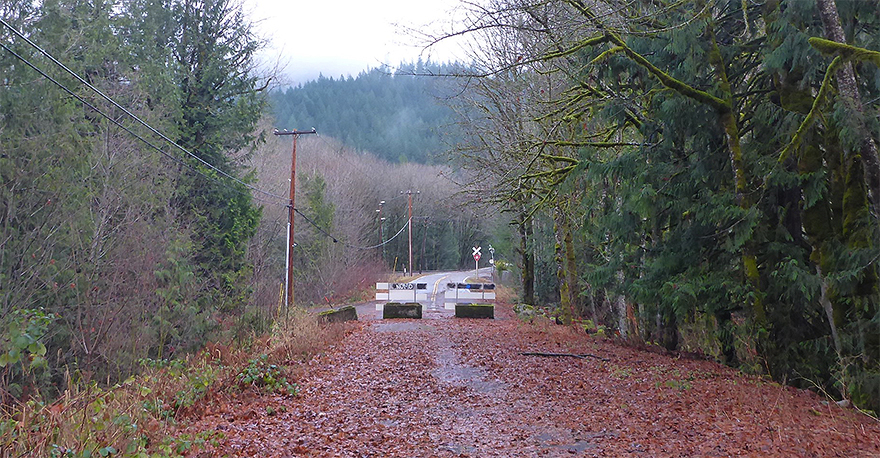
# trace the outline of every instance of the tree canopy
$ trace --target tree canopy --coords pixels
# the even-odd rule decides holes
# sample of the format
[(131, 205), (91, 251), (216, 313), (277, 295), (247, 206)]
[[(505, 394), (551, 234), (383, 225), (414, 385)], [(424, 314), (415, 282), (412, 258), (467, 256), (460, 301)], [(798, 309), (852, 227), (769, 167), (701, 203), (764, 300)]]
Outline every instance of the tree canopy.
[(458, 65), (444, 65), (420, 61), (414, 64), (402, 64), (394, 71), (386, 67), (365, 71), (354, 77), (336, 79), (322, 76), (315, 80), (293, 87), (273, 92), (271, 99), (279, 128), (298, 129), (316, 127), (319, 132), (341, 140), (348, 146), (371, 153), (390, 162), (441, 163), (450, 144), (454, 142), (458, 131), (453, 124), (452, 111), (441, 101), (452, 95), (448, 79), (441, 76), (457, 73)]
[(462, 145), (466, 167), (482, 171), (486, 160), (505, 165), (494, 176), (473, 184), (474, 192), (491, 195), (510, 212), (521, 238), (520, 269), (534, 269), (535, 259), (555, 259), (557, 279), (543, 288), (540, 279), (524, 271), (524, 300), (535, 287), (541, 297), (560, 302), (560, 316), (582, 315), (614, 327), (622, 337), (707, 353), (730, 364), (809, 387), (817, 386), (877, 411), (880, 406), (880, 294), (878, 290), (878, 139), (880, 16), (871, 2), (839, 0), (742, 2), (738, 1), (658, 2), (498, 0), (471, 11), (471, 32), (483, 39), (478, 72), (485, 75), (464, 104), (482, 107), (480, 114), (466, 117), (470, 141)]

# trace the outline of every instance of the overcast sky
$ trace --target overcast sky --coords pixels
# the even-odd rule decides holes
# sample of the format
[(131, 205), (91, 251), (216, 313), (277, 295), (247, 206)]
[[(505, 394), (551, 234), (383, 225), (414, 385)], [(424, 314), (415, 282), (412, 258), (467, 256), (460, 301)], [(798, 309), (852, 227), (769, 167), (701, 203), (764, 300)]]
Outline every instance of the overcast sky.
[(245, 0), (245, 4), (262, 35), (270, 40), (270, 44), (263, 54), (263, 60), (281, 60), (291, 84), (302, 83), (315, 78), (320, 74), (328, 77), (355, 76), (363, 70), (378, 67), (385, 63), (393, 66), (403, 61), (415, 61), (420, 55), (425, 59), (442, 62), (464, 58), (464, 54), (452, 43), (423, 52), (424, 43), (403, 29), (408, 28), (419, 30), (449, 30), (455, 8), (460, 0), (308, 0)]

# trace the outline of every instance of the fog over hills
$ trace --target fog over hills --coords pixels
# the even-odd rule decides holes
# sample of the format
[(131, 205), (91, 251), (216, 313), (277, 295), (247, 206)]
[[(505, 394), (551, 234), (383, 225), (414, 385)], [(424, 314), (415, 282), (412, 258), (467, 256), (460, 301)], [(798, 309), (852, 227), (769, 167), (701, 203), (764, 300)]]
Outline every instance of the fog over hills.
[(443, 161), (443, 154), (455, 140), (456, 127), (453, 123), (452, 111), (443, 101), (454, 93), (455, 78), (424, 76), (452, 73), (453, 66), (419, 62), (414, 64), (402, 64), (393, 73), (385, 67), (362, 72), (356, 77), (326, 77), (322, 75), (318, 79), (273, 93), (271, 100), (279, 129), (307, 129), (315, 126), (319, 133), (331, 136), (356, 149), (370, 152), (381, 158), (394, 162), (437, 163)]

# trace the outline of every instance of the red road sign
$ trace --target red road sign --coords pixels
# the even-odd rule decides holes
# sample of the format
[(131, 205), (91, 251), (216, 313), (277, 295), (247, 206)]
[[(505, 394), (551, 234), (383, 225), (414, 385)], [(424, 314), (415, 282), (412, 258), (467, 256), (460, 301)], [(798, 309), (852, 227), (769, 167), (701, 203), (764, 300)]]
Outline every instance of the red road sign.
[(475, 260), (475, 261), (479, 261), (481, 257), (480, 253), (475, 253), (473, 256)]

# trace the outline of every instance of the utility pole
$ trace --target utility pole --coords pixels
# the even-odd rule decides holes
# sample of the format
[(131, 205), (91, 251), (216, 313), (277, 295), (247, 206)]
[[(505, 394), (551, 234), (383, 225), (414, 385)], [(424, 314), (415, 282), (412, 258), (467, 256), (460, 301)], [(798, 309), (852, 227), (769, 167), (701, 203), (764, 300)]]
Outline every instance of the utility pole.
[(292, 265), (294, 242), (294, 223), (295, 201), (296, 167), (296, 151), (297, 139), (299, 135), (312, 134), (318, 134), (313, 127), (310, 131), (299, 131), (295, 130), (291, 131), (285, 130), (281, 131), (275, 130), (273, 135), (280, 136), (293, 136), (293, 143), (291, 161), (291, 174), (289, 190), (288, 217), (288, 229), (286, 249), (286, 264), (285, 317), (294, 303), (293, 298), (293, 269)]
[(428, 232), (428, 221), (429, 217), (426, 216), (424, 219), (424, 229), (423, 242), (421, 254), (421, 266), (420, 273), (422, 273), (422, 269), (427, 270), (426, 259), (425, 255), (426, 243)]
[(385, 260), (385, 244), (383, 230), (384, 222), (385, 218), (382, 217), (382, 210), (383, 206), (386, 202), (383, 200), (379, 202), (379, 207), (377, 211), (378, 213), (380, 242), (382, 250), (382, 261), (383, 269), (385, 266), (384, 262)]
[[(413, 269), (413, 262), (412, 239), (412, 196), (414, 192), (412, 190), (408, 190), (405, 192), (401, 191), (402, 194), (406, 194), (408, 197), (408, 228), (409, 244), (409, 263), (410, 275), (412, 275)], [(421, 191), (415, 191), (415, 194), (419, 194)]]

